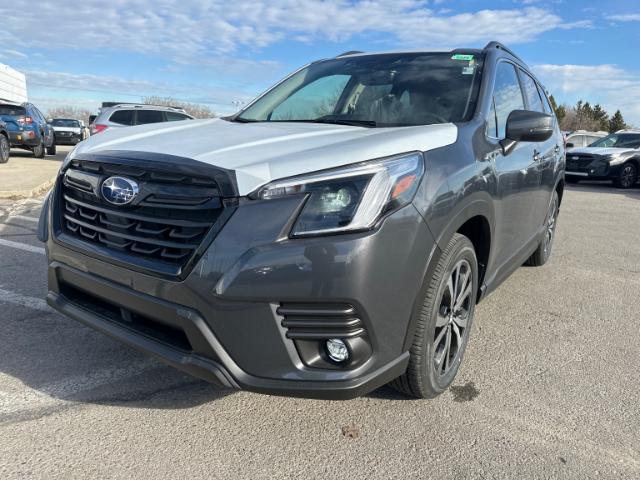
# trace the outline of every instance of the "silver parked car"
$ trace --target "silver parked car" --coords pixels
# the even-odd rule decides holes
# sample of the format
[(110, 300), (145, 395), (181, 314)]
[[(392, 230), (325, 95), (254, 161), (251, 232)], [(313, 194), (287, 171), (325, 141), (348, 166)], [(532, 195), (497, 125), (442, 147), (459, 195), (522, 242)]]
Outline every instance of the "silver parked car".
[(584, 130), (579, 130), (569, 133), (566, 140), (568, 148), (579, 148), (586, 147), (590, 145), (594, 142), (602, 138), (606, 137), (609, 133), (601, 131), (597, 132), (592, 132)]
[(191, 120), (194, 118), (187, 114), (183, 109), (174, 107), (140, 104), (117, 104), (111, 106), (103, 107), (100, 112), (90, 125), (90, 130), (92, 135), (99, 133), (109, 128), (121, 127), (138, 125), (174, 121)]

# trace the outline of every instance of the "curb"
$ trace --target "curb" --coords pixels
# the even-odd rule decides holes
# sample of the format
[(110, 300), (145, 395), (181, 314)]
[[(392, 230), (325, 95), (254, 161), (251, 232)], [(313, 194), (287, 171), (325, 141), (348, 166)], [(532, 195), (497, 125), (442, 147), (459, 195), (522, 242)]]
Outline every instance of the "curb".
[(41, 195), (45, 193), (54, 185), (57, 175), (57, 173), (54, 177), (34, 188), (29, 190), (4, 191), (0, 191), (0, 199), (7, 200), (19, 200), (33, 198)]

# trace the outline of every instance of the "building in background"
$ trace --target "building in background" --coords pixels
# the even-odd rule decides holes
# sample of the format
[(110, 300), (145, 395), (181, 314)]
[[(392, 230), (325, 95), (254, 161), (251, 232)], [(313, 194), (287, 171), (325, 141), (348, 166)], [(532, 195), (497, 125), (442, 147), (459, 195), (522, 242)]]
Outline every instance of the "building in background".
[(24, 74), (6, 65), (0, 63), (0, 99), (19, 103), (27, 102), (27, 94), (26, 79)]

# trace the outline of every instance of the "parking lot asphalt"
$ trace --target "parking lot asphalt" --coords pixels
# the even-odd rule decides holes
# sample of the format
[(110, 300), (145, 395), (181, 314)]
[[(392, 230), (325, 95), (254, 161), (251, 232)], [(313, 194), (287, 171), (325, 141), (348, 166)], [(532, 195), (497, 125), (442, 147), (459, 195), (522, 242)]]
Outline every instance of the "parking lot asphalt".
[(53, 183), (61, 162), (73, 147), (65, 145), (58, 145), (56, 155), (48, 155), (43, 158), (35, 158), (32, 152), (25, 150), (11, 149), (10, 156), (8, 163), (0, 164), (0, 199), (19, 199), (30, 198), (35, 195), (39, 195), (47, 191)]
[(431, 401), (408, 400), (385, 387), (363, 398), (342, 402), (282, 398), (219, 389), (160, 364), (49, 310), (43, 300), (46, 290), (45, 257), (35, 235), (38, 200), (0, 203), (0, 478), (248, 478), (506, 478), (640, 478), (640, 188), (625, 193), (605, 185), (581, 185), (566, 190), (552, 259), (544, 268), (520, 268), (502, 287), (479, 305), (469, 348), (452, 390)]

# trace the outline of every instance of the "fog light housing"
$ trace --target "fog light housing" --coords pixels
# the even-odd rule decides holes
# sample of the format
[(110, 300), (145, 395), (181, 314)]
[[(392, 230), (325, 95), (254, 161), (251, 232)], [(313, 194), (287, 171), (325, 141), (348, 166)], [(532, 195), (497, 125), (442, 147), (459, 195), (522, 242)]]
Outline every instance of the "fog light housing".
[(349, 351), (346, 344), (343, 340), (339, 339), (330, 339), (326, 341), (325, 346), (328, 357), (333, 361), (337, 363), (342, 363), (349, 359)]

